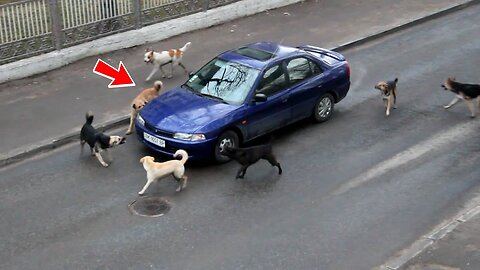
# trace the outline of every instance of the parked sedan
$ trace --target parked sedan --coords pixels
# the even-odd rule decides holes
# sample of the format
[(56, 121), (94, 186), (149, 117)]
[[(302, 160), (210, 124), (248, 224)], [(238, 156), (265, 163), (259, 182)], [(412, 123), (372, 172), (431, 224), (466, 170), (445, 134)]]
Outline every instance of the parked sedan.
[(236, 146), (304, 118), (310, 117), (317, 122), (323, 122), (329, 120), (334, 110), (334, 104), (340, 101), (346, 96), (350, 86), (350, 67), (342, 54), (313, 46), (292, 47), (270, 42), (258, 42), (222, 53), (210, 61), (191, 76), (184, 84), (166, 92), (147, 104), (140, 112), (135, 122), (138, 139), (152, 149), (160, 153), (171, 155), (178, 149), (185, 149), (192, 159), (203, 160), (212, 158), (219, 162), (226, 162), (228, 158), (220, 154), (220, 150), (226, 143)]

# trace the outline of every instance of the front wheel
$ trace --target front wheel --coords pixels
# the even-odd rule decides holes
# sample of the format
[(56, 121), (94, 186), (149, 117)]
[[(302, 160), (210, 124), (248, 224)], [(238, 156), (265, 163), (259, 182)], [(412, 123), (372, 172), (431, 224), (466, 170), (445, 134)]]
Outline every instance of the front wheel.
[(314, 107), (312, 117), (315, 121), (319, 123), (327, 121), (331, 116), (334, 110), (334, 100), (332, 95), (328, 93), (327, 93), (323, 95), (317, 100), (317, 101)]
[(219, 163), (224, 163), (230, 160), (231, 159), (226, 156), (225, 156), (220, 153), (221, 149), (222, 149), (228, 145), (231, 147), (238, 147), (239, 143), (238, 135), (233, 131), (229, 130), (228, 130), (224, 132), (219, 136), (215, 145), (214, 154), (215, 161)]

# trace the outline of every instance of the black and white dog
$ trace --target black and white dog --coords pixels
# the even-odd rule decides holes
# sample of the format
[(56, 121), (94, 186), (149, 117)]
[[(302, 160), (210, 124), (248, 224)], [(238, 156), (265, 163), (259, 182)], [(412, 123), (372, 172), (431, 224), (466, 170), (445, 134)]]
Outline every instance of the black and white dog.
[(447, 78), (441, 86), (446, 90), (450, 91), (455, 94), (455, 98), (448, 104), (443, 107), (446, 109), (448, 109), (454, 105), (460, 100), (464, 100), (471, 114), (471, 118), (475, 117), (475, 110), (474, 99), (477, 98), (478, 105), (477, 105), (480, 110), (480, 85), (476, 84), (469, 84), (457, 82), (454, 77), (452, 78)]
[(86, 117), (86, 121), (81, 130), (80, 137), (80, 141), (83, 154), (83, 147), (86, 142), (90, 147), (92, 156), (95, 155), (100, 163), (105, 167), (108, 167), (108, 165), (103, 159), (100, 153), (104, 151), (108, 153), (107, 149), (121, 144), (125, 143), (126, 139), (125, 137), (115, 136), (108, 136), (103, 133), (98, 131), (92, 126), (93, 119), (94, 115), (90, 112), (87, 112)]

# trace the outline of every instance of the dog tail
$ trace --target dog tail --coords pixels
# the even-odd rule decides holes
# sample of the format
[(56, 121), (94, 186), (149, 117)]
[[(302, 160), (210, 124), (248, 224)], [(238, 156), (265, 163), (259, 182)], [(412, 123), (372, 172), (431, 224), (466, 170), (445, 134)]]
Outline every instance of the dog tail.
[(183, 53), (188, 49), (191, 44), (191, 42), (187, 42), (181, 49), (180, 47), (180, 51)]
[(188, 153), (184, 150), (182, 149), (180, 149), (176, 151), (174, 155), (175, 158), (180, 155), (182, 157), (180, 161), (181, 161), (182, 164), (185, 164), (189, 157), (188, 158)]
[(155, 81), (154, 84), (154, 89), (158, 92), (163, 88), (163, 84), (162, 81)]
[(93, 121), (94, 116), (92, 112), (90, 111), (89, 110), (86, 114), (86, 123), (91, 125)]

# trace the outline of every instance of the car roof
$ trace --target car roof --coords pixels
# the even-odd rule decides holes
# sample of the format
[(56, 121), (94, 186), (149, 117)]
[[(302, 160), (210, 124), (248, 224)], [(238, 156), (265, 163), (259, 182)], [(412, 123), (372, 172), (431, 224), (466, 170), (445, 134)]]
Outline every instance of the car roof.
[(218, 57), (222, 59), (239, 63), (258, 69), (261, 69), (273, 62), (281, 58), (297, 54), (301, 54), (302, 50), (293, 47), (282, 45), (278, 43), (272, 42), (256, 42), (258, 43), (253, 43), (222, 53)]

